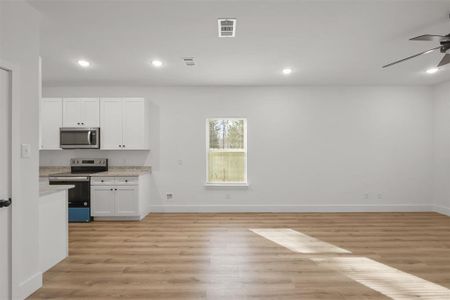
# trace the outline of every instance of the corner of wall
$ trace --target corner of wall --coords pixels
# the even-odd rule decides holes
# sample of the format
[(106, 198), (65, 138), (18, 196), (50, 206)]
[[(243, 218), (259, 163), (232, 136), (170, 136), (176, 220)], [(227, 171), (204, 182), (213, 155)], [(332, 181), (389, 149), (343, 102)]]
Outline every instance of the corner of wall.
[(449, 126), (450, 114), (450, 99), (447, 97), (450, 92), (450, 80), (433, 86), (432, 89), (432, 137), (432, 190), (431, 195), (432, 199), (433, 211), (449, 216), (450, 216), (450, 190), (447, 186), (447, 182), (450, 178), (447, 174), (446, 166), (450, 165), (450, 155), (445, 154), (450, 152), (450, 130)]

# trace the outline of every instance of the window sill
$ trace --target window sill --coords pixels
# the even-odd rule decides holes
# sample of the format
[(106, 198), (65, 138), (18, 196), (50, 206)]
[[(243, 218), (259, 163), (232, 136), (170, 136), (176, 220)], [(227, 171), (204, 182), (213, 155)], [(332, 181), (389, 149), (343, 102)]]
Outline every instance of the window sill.
[(249, 185), (249, 183), (205, 183), (204, 186), (207, 187), (248, 187)]

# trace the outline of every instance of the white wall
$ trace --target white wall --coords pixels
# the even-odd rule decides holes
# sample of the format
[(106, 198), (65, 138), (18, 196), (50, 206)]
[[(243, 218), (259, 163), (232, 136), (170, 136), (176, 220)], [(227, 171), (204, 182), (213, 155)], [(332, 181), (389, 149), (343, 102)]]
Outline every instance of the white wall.
[(437, 211), (450, 215), (450, 81), (437, 86), (434, 89), (434, 104), (433, 108), (434, 134), (434, 166), (433, 181), (434, 185), (433, 192), (434, 203)]
[[(13, 157), (19, 158), (19, 144), (31, 144), (31, 158), (18, 160), (18, 165), (13, 164), (13, 218), (14, 233), (13, 238), (16, 246), (13, 251), (14, 268), (13, 273), (13, 298), (24, 298), (41, 285), (42, 279), (38, 263), (38, 125), (39, 73), (39, 29), (40, 15), (24, 1), (18, 0), (16, 1), (0, 1), (0, 60), (4, 60), (17, 66), (19, 73), (17, 102), (18, 110), (13, 116), (13, 129), (16, 133), (13, 137)], [(21, 184), (18, 190), (17, 181)]]
[[(152, 135), (150, 156), (145, 152), (106, 152), (98, 155), (106, 155), (116, 163), (149, 162), (153, 168), (153, 209), (169, 211), (315, 211), (338, 210), (348, 211), (363, 210), (429, 210), (431, 205), (432, 119), (431, 88), (421, 87), (194, 87), (45, 87), (43, 96), (143, 96), (152, 103)], [(240, 116), (248, 118), (248, 164), (249, 188), (205, 188), (205, 118), (221, 116), (227, 117)], [(69, 157), (83, 155), (83, 151), (67, 152), (46, 151), (41, 154), (41, 165), (67, 164)], [(165, 200), (163, 196), (169, 192), (174, 193), (174, 200)]]

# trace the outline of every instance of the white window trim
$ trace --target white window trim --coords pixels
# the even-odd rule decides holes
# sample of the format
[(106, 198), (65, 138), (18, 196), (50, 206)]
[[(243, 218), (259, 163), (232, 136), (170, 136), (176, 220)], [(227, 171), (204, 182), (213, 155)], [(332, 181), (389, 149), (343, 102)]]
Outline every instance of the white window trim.
[[(212, 118), (207, 118), (205, 123), (206, 141), (205, 145), (206, 147), (206, 168), (205, 173), (206, 175), (205, 186), (210, 187), (245, 187), (249, 186), (248, 181), (248, 173), (247, 175), (248, 167), (247, 169), (248, 161), (247, 163), (248, 157), (247, 130), (247, 118), (239, 117), (216, 117)], [(209, 158), (208, 160), (210, 150), (215, 151), (216, 149), (209, 149), (209, 121), (216, 120), (225, 120), (223, 119), (230, 120), (243, 120), (244, 124), (244, 149), (228, 149), (224, 150), (228, 152), (245, 152), (244, 177), (244, 181), (240, 182), (208, 182), (209, 175), (208, 177), (209, 165)], [(219, 151), (223, 151), (219, 149), (216, 150)]]

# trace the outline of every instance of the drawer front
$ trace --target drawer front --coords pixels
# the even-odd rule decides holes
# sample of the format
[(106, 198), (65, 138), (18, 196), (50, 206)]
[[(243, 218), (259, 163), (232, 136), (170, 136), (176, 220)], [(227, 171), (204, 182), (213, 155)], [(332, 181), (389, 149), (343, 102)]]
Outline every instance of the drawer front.
[(138, 177), (116, 177), (115, 180), (116, 178), (115, 184), (118, 185), (138, 185)]
[(91, 180), (91, 184), (94, 185), (114, 185), (116, 181), (115, 178), (116, 177), (92, 177)]

